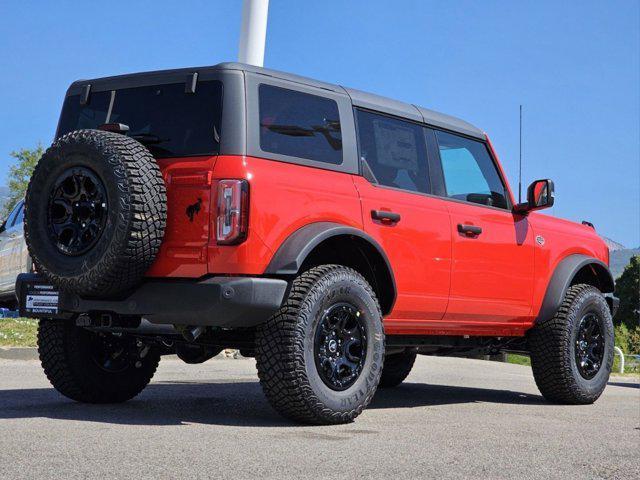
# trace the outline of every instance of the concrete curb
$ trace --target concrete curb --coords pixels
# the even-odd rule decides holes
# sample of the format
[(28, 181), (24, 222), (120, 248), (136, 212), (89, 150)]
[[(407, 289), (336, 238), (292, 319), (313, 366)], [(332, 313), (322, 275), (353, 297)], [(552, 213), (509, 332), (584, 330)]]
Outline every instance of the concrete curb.
[(0, 347), (0, 359), (15, 360), (39, 360), (37, 348), (31, 347)]

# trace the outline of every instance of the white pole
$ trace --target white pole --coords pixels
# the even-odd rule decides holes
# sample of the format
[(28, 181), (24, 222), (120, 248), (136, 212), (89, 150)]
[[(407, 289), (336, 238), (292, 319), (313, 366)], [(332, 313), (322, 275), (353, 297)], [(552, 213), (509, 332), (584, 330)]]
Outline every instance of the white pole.
[(266, 35), (269, 0), (243, 0), (242, 20), (239, 45), (239, 52), (238, 61), (240, 62), (262, 67), (264, 62), (264, 56)]
[(625, 364), (625, 360), (623, 351), (618, 347), (614, 345), (614, 350), (615, 354), (619, 355), (620, 357), (619, 373), (624, 373)]

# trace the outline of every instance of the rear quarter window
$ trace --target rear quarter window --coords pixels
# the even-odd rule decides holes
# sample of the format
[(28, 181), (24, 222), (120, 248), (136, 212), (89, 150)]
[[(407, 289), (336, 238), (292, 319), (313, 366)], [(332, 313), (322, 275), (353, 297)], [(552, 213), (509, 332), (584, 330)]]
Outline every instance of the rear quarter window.
[(343, 156), (342, 133), (338, 105), (334, 100), (315, 95), (269, 85), (261, 84), (258, 91), (259, 95), (260, 147), (262, 151), (337, 165), (343, 164)]

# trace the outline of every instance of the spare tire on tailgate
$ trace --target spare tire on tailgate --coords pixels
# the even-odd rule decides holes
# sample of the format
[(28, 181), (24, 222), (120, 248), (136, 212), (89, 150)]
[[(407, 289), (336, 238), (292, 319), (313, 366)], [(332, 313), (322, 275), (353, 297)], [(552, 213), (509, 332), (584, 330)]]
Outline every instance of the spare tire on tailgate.
[(166, 220), (166, 190), (159, 167), (150, 152), (140, 142), (121, 134), (98, 130), (79, 130), (67, 134), (55, 141), (40, 159), (29, 183), (25, 203), (25, 240), (37, 271), (58, 288), (88, 297), (106, 297), (125, 293), (137, 285), (156, 257), (164, 235)]

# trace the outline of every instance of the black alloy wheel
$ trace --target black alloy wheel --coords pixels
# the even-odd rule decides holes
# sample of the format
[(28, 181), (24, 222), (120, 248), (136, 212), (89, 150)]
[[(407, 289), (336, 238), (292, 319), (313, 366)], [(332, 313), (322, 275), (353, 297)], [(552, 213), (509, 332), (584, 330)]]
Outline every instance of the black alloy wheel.
[(333, 305), (325, 311), (316, 329), (314, 347), (314, 354), (319, 375), (325, 384), (330, 388), (337, 391), (345, 390), (355, 383), (361, 372), (366, 359), (367, 339), (365, 326), (361, 320), (361, 314), (356, 307), (348, 303), (342, 302)]
[(106, 372), (114, 373), (123, 372), (129, 368), (134, 367), (137, 360), (137, 353), (133, 339), (128, 337), (119, 337), (109, 334), (95, 333), (91, 333), (90, 338), (91, 345), (90, 352), (91, 358), (98, 367)]
[(81, 255), (91, 249), (103, 233), (107, 217), (107, 195), (103, 183), (93, 171), (85, 167), (73, 167), (64, 171), (54, 183), (49, 196), (47, 222), (48, 233), (55, 246), (61, 253), (74, 256)]
[(605, 350), (604, 345), (604, 338), (602, 334), (601, 321), (595, 312), (590, 312), (585, 315), (581, 319), (576, 332), (575, 347), (575, 358), (578, 370), (582, 377), (588, 380), (592, 379), (598, 373), (603, 362)]

